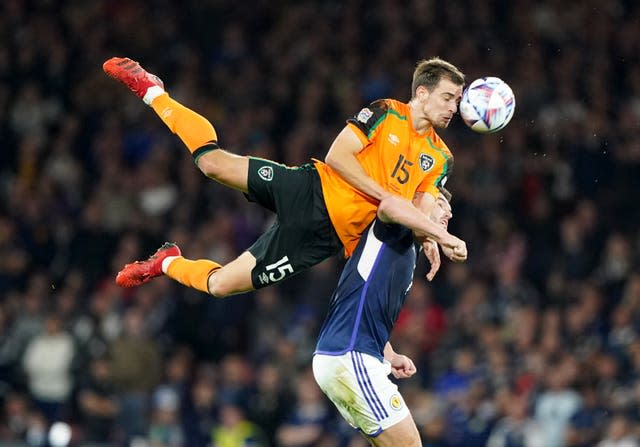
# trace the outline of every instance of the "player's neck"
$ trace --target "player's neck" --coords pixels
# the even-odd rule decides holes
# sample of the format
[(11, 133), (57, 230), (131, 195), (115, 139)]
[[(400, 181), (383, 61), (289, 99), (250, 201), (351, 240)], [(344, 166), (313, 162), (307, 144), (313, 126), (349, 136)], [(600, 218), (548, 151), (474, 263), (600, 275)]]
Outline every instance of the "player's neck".
[(414, 98), (408, 102), (410, 114), (410, 121), (413, 129), (418, 135), (423, 135), (429, 131), (433, 126), (429, 119), (425, 115), (419, 102)]

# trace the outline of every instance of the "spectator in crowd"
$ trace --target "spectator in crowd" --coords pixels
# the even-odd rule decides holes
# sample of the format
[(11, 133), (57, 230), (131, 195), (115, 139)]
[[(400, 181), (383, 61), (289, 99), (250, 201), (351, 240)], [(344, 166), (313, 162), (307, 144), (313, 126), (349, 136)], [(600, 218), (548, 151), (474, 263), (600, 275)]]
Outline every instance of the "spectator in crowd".
[(181, 447), (185, 445), (184, 433), (180, 421), (180, 414), (181, 405), (179, 393), (171, 387), (167, 386), (161, 386), (155, 390), (151, 398), (151, 415), (149, 425), (149, 432), (147, 437), (151, 447)]
[(495, 423), (495, 408), (491, 401), (486, 399), (486, 385), (480, 381), (474, 381), (470, 386), (452, 401), (445, 415), (446, 419), (447, 431), (444, 437), (450, 446), (457, 447), (467, 446), (472, 447), (483, 447), (485, 446)]
[(115, 441), (114, 436), (116, 419), (119, 409), (115, 388), (111, 380), (108, 360), (103, 357), (97, 357), (90, 362), (89, 369), (89, 376), (78, 386), (77, 403), (80, 410), (80, 423), (82, 427), (84, 439), (91, 442)]
[(284, 422), (278, 429), (276, 434), (277, 444), (286, 447), (310, 447), (318, 444), (329, 435), (330, 423), (334, 422), (334, 414), (331, 410), (329, 404), (316, 384), (312, 371), (308, 369), (296, 377), (294, 402)]
[(606, 412), (600, 402), (597, 387), (592, 383), (583, 383), (579, 388), (581, 400), (581, 406), (571, 417), (565, 433), (565, 442), (567, 447), (587, 447), (596, 444), (600, 436), (604, 429), (604, 425), (607, 418)]
[(184, 429), (185, 445), (196, 447), (207, 447), (211, 440), (211, 436), (213, 429), (217, 422), (218, 409), (217, 390), (215, 382), (215, 372), (209, 367), (203, 365), (196, 374), (196, 378), (190, 388), (190, 395), (185, 403), (182, 414), (182, 421)]
[(73, 381), (72, 364), (76, 351), (74, 340), (62, 327), (62, 322), (58, 315), (52, 313), (47, 316), (45, 323), (45, 331), (31, 340), (26, 349), (22, 359), (22, 363), (28, 379), (28, 389), (36, 404), (45, 416), (49, 422), (60, 421), (65, 415), (65, 411), (70, 399), (74, 385)]
[(638, 447), (640, 444), (627, 416), (621, 413), (617, 413), (609, 421), (605, 437), (597, 444), (597, 447)]
[(517, 393), (509, 390), (503, 402), (506, 408), (504, 416), (498, 420), (495, 426), (492, 430), (489, 438), (487, 442), (487, 447), (545, 447), (545, 438), (544, 427), (531, 417), (529, 397), (526, 393)]
[(544, 445), (548, 447), (563, 447), (565, 442), (564, 437), (571, 417), (582, 405), (579, 394), (571, 387), (575, 377), (572, 359), (566, 356), (555, 360), (549, 365), (545, 379), (545, 388), (537, 398), (535, 403), (534, 418), (544, 429)]
[(434, 390), (446, 401), (455, 403), (459, 403), (464, 400), (476, 380), (480, 378), (474, 353), (469, 349), (464, 348), (457, 350), (454, 354), (451, 369), (436, 380), (434, 384)]
[(132, 307), (125, 312), (123, 331), (122, 335), (109, 346), (109, 367), (118, 397), (118, 426), (126, 440), (130, 439), (136, 436), (143, 436), (147, 434), (148, 412), (148, 405), (151, 392), (161, 379), (161, 359), (158, 345), (144, 333), (143, 316), (138, 308)]
[(292, 402), (292, 397), (290, 392), (285, 385), (285, 380), (277, 367), (274, 364), (266, 363), (259, 366), (255, 374), (255, 384), (248, 398), (247, 406), (249, 419), (262, 429), (269, 445), (275, 445), (275, 434), (279, 426), (285, 421), (287, 414)]
[(31, 405), (29, 397), (25, 394), (13, 392), (4, 396), (2, 413), (3, 417), (0, 426), (0, 440), (7, 443), (31, 440), (36, 442), (32, 445), (42, 445), (44, 441), (46, 422), (42, 413)]
[(219, 423), (212, 429), (212, 442), (214, 446), (221, 447), (250, 446), (263, 447), (268, 444), (260, 427), (247, 419), (245, 413), (242, 408), (232, 403), (223, 403), (220, 408), (219, 413)]

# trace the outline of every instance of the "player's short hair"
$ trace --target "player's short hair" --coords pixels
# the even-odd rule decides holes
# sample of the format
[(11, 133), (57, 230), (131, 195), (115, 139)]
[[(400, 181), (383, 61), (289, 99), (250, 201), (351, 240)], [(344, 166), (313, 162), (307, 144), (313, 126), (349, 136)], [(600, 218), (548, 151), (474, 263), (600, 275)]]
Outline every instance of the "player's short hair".
[(442, 186), (438, 188), (440, 193), (442, 194), (447, 201), (447, 202), (451, 202), (452, 197), (452, 193), (444, 187)]
[(456, 67), (452, 64), (438, 57), (418, 61), (413, 75), (411, 96), (415, 98), (416, 90), (419, 86), (424, 86), (431, 92), (442, 78), (448, 79), (456, 85), (464, 85), (465, 81), (465, 75)]

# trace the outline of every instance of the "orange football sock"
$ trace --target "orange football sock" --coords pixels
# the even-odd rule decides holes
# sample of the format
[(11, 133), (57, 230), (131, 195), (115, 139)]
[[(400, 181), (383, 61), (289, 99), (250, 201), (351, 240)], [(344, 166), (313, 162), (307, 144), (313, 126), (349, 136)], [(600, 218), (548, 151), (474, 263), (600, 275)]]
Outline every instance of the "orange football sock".
[(201, 291), (205, 293), (209, 293), (208, 284), (208, 280), (210, 275), (221, 267), (221, 265), (210, 260), (204, 259), (190, 260), (180, 256), (170, 262), (167, 268), (166, 275), (184, 285)]
[(191, 110), (171, 98), (167, 93), (163, 93), (151, 102), (151, 106), (157, 114), (173, 133), (177, 134), (192, 154), (202, 147), (214, 145), (217, 149), (217, 134), (213, 126), (206, 118)]

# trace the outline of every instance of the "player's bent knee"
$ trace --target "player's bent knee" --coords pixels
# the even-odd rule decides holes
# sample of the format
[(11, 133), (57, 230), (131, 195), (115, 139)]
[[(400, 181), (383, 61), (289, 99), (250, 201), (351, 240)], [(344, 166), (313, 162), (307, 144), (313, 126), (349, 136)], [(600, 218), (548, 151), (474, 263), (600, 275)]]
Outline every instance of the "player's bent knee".
[(208, 282), (208, 290), (211, 295), (217, 298), (225, 298), (237, 294), (247, 292), (253, 290), (253, 286), (250, 280), (248, 281), (238, 278), (237, 275), (229, 274), (224, 268), (210, 275)]
[(237, 292), (232, 286), (226, 285), (214, 277), (217, 275), (213, 274), (209, 279), (208, 285), (209, 293), (213, 296), (217, 298), (225, 298), (232, 295)]
[(217, 149), (206, 153), (199, 157), (197, 161), (198, 168), (208, 177), (226, 185), (244, 192), (247, 192), (248, 187), (247, 182), (249, 159), (244, 156), (240, 156), (226, 151), (222, 149)]
[(232, 292), (229, 288), (219, 287), (219, 285), (211, 285), (211, 282), (209, 285), (209, 292), (213, 297), (218, 298), (225, 298), (231, 295), (232, 295)]
[(197, 164), (198, 167), (201, 171), (204, 174), (208, 177), (216, 179), (220, 177), (223, 173), (223, 164), (221, 159), (222, 151), (220, 150), (214, 150), (204, 154), (198, 159)]

